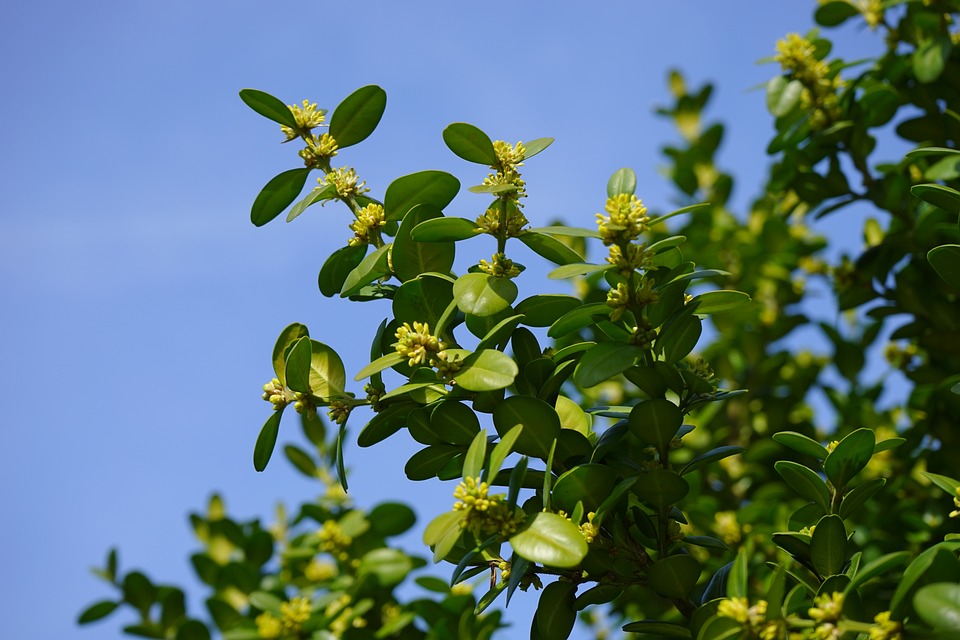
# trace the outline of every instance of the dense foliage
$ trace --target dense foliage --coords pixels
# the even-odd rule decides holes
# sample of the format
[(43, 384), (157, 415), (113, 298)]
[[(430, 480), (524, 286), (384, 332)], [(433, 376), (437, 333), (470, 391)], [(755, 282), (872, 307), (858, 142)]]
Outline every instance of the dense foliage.
[[(271, 459), (283, 417), (292, 405), (310, 450), (286, 445), (286, 459), (326, 487), (325, 497), (267, 525), (231, 520), (218, 497), (192, 522), (204, 549), (191, 557), (198, 576), (210, 589), (207, 622), (186, 614), (183, 591), (118, 569), (115, 552), (100, 573), (120, 594), (87, 609), (80, 622), (94, 621), (126, 604), (143, 618), (126, 632), (154, 638), (289, 638), (488, 638), (500, 627), (499, 606), (515, 598), (539, 598), (530, 638), (567, 638), (579, 616), (602, 638), (614, 623), (628, 632), (674, 638), (946, 638), (960, 635), (960, 536), (951, 517), (960, 509), (960, 372), (960, 40), (958, 0), (822, 2), (815, 17), (824, 28), (859, 20), (877, 32), (878, 54), (852, 63), (831, 56), (831, 43), (818, 31), (778, 41), (766, 97), (774, 125), (766, 187), (744, 214), (727, 208), (734, 178), (714, 163), (724, 126), (705, 122), (711, 87), (689, 90), (679, 73), (670, 74), (671, 103), (659, 112), (676, 123), (681, 142), (664, 149), (670, 179), (685, 207), (673, 212), (647, 211), (629, 168), (613, 173), (594, 226), (553, 224), (525, 211), (524, 165), (549, 148), (550, 137), (515, 143), (492, 139), (473, 124), (453, 123), (442, 138), (460, 159), (491, 168), (482, 184), (469, 187), (477, 210), (468, 219), (444, 213), (462, 185), (451, 174), (428, 170), (397, 178), (375, 199), (355, 168), (333, 164), (373, 133), (387, 104), (384, 90), (367, 85), (344, 99), (330, 114), (309, 101), (293, 106), (249, 88), (240, 97), (300, 148), (302, 165), (272, 178), (255, 199), (250, 220), (259, 227), (288, 210), (288, 222), (329, 201), (341, 201), (353, 215), (352, 236), (319, 269), (320, 293), (372, 305), (388, 318), (370, 329), (370, 363), (349, 382), (336, 345), (320, 342), (299, 322), (283, 329), (272, 354), (274, 377), (263, 389), (273, 409), (256, 442), (253, 465), (261, 471)], [(400, 503), (383, 504), (366, 513), (349, 505), (342, 445), (348, 437), (367, 447), (408, 435), (423, 446), (403, 467), (411, 481), (458, 480), (449, 511), (434, 515), (423, 536), (435, 562), (448, 563), (449, 581), (419, 573), (422, 598), (402, 598), (396, 588), (425, 561), (389, 546), (389, 539), (414, 525), (413, 511)], [(806, 223), (857, 208), (867, 211), (862, 252), (828, 263), (828, 243)], [(538, 287), (517, 257), (533, 255), (551, 264), (548, 278), (570, 281), (570, 294), (518, 294)], [(810, 285), (833, 292), (836, 322), (811, 318)], [(917, 148), (901, 158), (877, 157), (877, 136), (897, 137)], [(880, 396), (899, 379), (910, 388), (903, 406), (882, 406)], [(833, 353), (810, 353), (798, 336), (821, 331)], [(476, 600), (467, 582), (481, 574), (488, 583)], [(867, 367), (868, 355), (883, 351), (888, 365)], [(815, 411), (812, 398), (819, 391), (829, 400)], [(309, 176), (320, 184), (300, 198)]]

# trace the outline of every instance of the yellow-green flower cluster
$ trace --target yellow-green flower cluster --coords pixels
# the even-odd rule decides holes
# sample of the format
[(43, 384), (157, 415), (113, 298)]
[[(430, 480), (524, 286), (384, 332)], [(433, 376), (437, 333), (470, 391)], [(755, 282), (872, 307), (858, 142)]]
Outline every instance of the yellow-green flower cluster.
[(297, 637), (304, 624), (308, 621), (312, 612), (312, 605), (308, 597), (298, 596), (280, 605), (280, 618), (266, 611), (256, 618), (257, 631), (261, 638), (268, 640), (284, 637), (289, 638)]
[(526, 151), (521, 141), (512, 146), (508, 143), (502, 140), (498, 140), (493, 143), (495, 153), (498, 161), (498, 165), (490, 167), (496, 169), (510, 170), (522, 165)]
[(304, 576), (312, 583), (321, 583), (336, 577), (338, 573), (337, 567), (333, 563), (322, 561), (314, 557), (304, 570)]
[(461, 527), (471, 531), (478, 535), (488, 535), (497, 531), (506, 537), (516, 530), (517, 522), (512, 511), (507, 505), (503, 494), (489, 495), (489, 485), (478, 478), (466, 477), (457, 487), (454, 492), (454, 496), (457, 500), (453, 507), (454, 511), (463, 511), (467, 514), (461, 522)]
[(308, 135), (304, 138), (307, 146), (298, 153), (304, 161), (306, 167), (315, 167), (323, 161), (328, 160), (337, 155), (338, 145), (336, 140), (328, 133), (323, 133), (319, 138), (312, 135)]
[(333, 637), (340, 638), (351, 628), (361, 628), (367, 625), (366, 621), (353, 607), (349, 606), (352, 602), (352, 598), (347, 594), (343, 594), (327, 606), (324, 612), (324, 616), (332, 619), (328, 628)]
[(610, 315), (610, 319), (615, 322), (624, 316), (631, 304), (640, 307), (656, 303), (659, 299), (659, 294), (653, 288), (653, 283), (643, 277), (632, 292), (628, 284), (622, 282), (608, 292), (607, 296), (606, 305), (613, 309)]
[(751, 606), (747, 598), (742, 597), (738, 598), (728, 598), (721, 601), (718, 606), (717, 615), (733, 619), (743, 625), (749, 632), (751, 637), (758, 638), (762, 640), (774, 640), (781, 636), (781, 631), (784, 627), (784, 622), (780, 620), (766, 620), (766, 614), (768, 605), (766, 601), (760, 600)]
[(355, 236), (351, 238), (347, 241), (350, 246), (354, 246), (370, 243), (372, 234), (378, 233), (381, 228), (386, 225), (386, 221), (383, 206), (374, 202), (362, 208), (357, 214), (356, 219), (349, 225)]
[(820, 640), (831, 640), (840, 636), (840, 631), (837, 623), (842, 615), (845, 596), (841, 591), (817, 596), (814, 601), (814, 607), (808, 608), (808, 615), (817, 625), (815, 629), (814, 636)]
[(444, 348), (441, 340), (430, 334), (429, 323), (414, 322), (412, 327), (406, 322), (395, 332), (395, 336), (398, 341), (394, 346), (397, 353), (408, 360), (409, 366), (413, 367), (418, 365), (429, 364)]
[(352, 409), (352, 405), (342, 401), (335, 400), (330, 403), (327, 415), (334, 423), (341, 426), (346, 423), (347, 420)]
[(960, 488), (955, 490), (955, 495), (953, 499), (954, 503), (957, 508), (949, 514), (949, 517), (954, 518), (960, 516)]
[(346, 534), (337, 521), (332, 520), (328, 520), (323, 523), (322, 527), (317, 533), (317, 537), (319, 541), (318, 549), (323, 552), (327, 552), (336, 556), (341, 560), (346, 559), (347, 555), (344, 550), (352, 544), (352, 537)]
[(520, 269), (516, 267), (513, 261), (507, 258), (504, 253), (495, 253), (492, 257), (492, 261), (480, 260), (479, 265), (480, 270), (492, 276), (498, 277), (513, 278), (520, 274)]
[(874, 30), (883, 22), (884, 16), (884, 4), (882, 0), (859, 0), (858, 7), (870, 29)]
[(288, 106), (293, 115), (297, 125), (297, 131), (285, 125), (281, 125), (281, 129), (286, 137), (285, 143), (299, 137), (301, 133), (308, 134), (312, 129), (325, 124), (325, 115), (323, 110), (317, 108), (317, 103), (311, 103), (306, 99), (302, 101), (302, 106), (294, 104)]
[(902, 623), (891, 620), (891, 611), (885, 611), (877, 614), (874, 618), (874, 624), (869, 633), (869, 640), (901, 640), (903, 627)]
[(273, 378), (271, 381), (263, 385), (263, 391), (262, 398), (272, 404), (275, 410), (283, 409), (287, 404), (295, 400), (295, 395), (281, 383), (278, 378)]
[(360, 195), (369, 191), (365, 186), (365, 181), (358, 182), (358, 177), (354, 168), (339, 167), (325, 174), (322, 178), (318, 178), (318, 182), (321, 188), (331, 184), (335, 186), (338, 196), (343, 199), (352, 196)]
[(490, 167), (495, 171), (486, 177), (483, 184), (489, 186), (511, 185), (514, 189), (508, 196), (514, 203), (520, 198), (526, 196), (525, 183), (520, 176), (518, 169), (522, 165), (522, 161), (526, 152), (521, 141), (513, 145), (501, 140), (493, 142), (497, 163)]
[(607, 215), (596, 213), (599, 233), (605, 245), (630, 243), (646, 231), (649, 219), (646, 215), (647, 210), (640, 199), (633, 195), (620, 194), (607, 199), (605, 207)]
[[(511, 205), (508, 209), (506, 217), (506, 233), (507, 237), (517, 237), (523, 229), (528, 223), (528, 221), (520, 210)], [(489, 208), (480, 216), (476, 220), (476, 225), (481, 228), (484, 232), (493, 235), (498, 235), (500, 228), (500, 212), (495, 208)]]
[(636, 270), (647, 270), (651, 268), (653, 257), (653, 252), (648, 252), (646, 246), (642, 244), (628, 244), (623, 247), (617, 244), (612, 244), (609, 250), (609, 254), (605, 261), (617, 267), (621, 274), (625, 276)]
[(587, 515), (587, 522), (580, 524), (579, 529), (585, 540), (588, 544), (593, 542), (600, 533), (600, 528), (598, 524), (594, 524), (596, 513), (590, 511)]
[(837, 118), (838, 113), (837, 91), (843, 83), (837, 74), (832, 74), (827, 64), (815, 57), (816, 49), (813, 43), (796, 33), (792, 33), (776, 43), (777, 53), (774, 58), (785, 72), (789, 73), (802, 84), (801, 102), (805, 108), (812, 111), (811, 124), (815, 127), (820, 128)]

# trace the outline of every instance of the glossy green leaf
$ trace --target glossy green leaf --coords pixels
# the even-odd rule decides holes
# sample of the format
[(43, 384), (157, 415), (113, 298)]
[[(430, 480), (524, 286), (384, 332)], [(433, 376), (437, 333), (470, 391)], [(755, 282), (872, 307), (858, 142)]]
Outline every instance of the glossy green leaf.
[(689, 491), (689, 485), (678, 473), (664, 469), (653, 469), (641, 474), (633, 486), (634, 492), (644, 501), (659, 510), (676, 503), (683, 499)]
[(588, 388), (606, 381), (630, 368), (643, 353), (643, 349), (636, 345), (609, 342), (611, 343), (600, 343), (585, 353), (576, 366), (573, 375), (573, 382), (582, 388)]
[(445, 442), (457, 445), (466, 446), (473, 441), (480, 429), (480, 424), (475, 412), (459, 401), (445, 401), (438, 404), (430, 414), (429, 421), (430, 429)]
[(960, 214), (960, 192), (952, 188), (936, 184), (922, 184), (911, 187), (911, 193), (916, 197), (932, 205), (940, 208), (954, 214)]
[(267, 468), (267, 464), (273, 454), (273, 449), (277, 443), (277, 436), (280, 432), (280, 417), (283, 413), (283, 410), (273, 412), (264, 424), (257, 439), (257, 443), (253, 449), (253, 468), (258, 471), (262, 471)]
[(728, 576), (726, 594), (728, 598), (735, 598), (748, 597), (748, 573), (749, 559), (746, 547), (741, 547), (731, 564)]
[(544, 137), (531, 140), (523, 144), (524, 150), (523, 160), (526, 160), (535, 156), (543, 151), (551, 145), (555, 140), (551, 137)]
[(733, 455), (737, 455), (746, 451), (743, 447), (732, 445), (725, 445), (713, 449), (698, 455), (692, 459), (681, 469), (680, 474), (685, 475), (725, 458)]
[(243, 89), (239, 93), (241, 99), (252, 109), (259, 114), (273, 121), (296, 130), (298, 126), (295, 118), (287, 105), (272, 95), (256, 89)]
[(687, 305), (696, 305), (694, 308), (696, 314), (705, 315), (723, 312), (740, 308), (750, 303), (751, 299), (746, 293), (728, 290), (719, 290), (715, 291), (709, 291), (694, 297)]
[(789, 80), (782, 76), (776, 76), (768, 82), (766, 89), (766, 102), (768, 110), (774, 117), (781, 117), (787, 115), (800, 104), (800, 100), (803, 90), (803, 84), (798, 80)]
[(329, 256), (322, 267), (318, 277), (318, 285), (322, 294), (327, 297), (332, 297), (341, 291), (348, 275), (358, 267), (366, 255), (368, 245), (356, 245), (340, 248)]
[(623, 594), (623, 588), (617, 585), (609, 584), (597, 584), (580, 594), (576, 599), (574, 607), (577, 611), (581, 611), (589, 606), (606, 604), (614, 600)]
[(496, 323), (483, 337), (477, 346), (477, 350), (490, 349), (496, 349), (505, 346), (509, 340), (513, 332), (523, 319), (523, 315), (511, 315)]
[(950, 477), (938, 474), (927, 472), (921, 472), (923, 476), (947, 493), (950, 497), (957, 495), (957, 490), (960, 489), (960, 481)]
[(668, 400), (660, 398), (641, 402), (632, 409), (629, 418), (629, 427), (632, 433), (642, 441), (655, 446), (658, 450), (663, 451), (669, 447), (670, 443), (675, 436), (683, 421), (683, 414), (677, 406)]
[(111, 614), (120, 604), (112, 601), (101, 601), (92, 605), (83, 611), (78, 618), (77, 624), (82, 625), (99, 620)]
[(314, 340), (310, 340), (311, 352), (309, 379), (309, 389), (313, 395), (324, 399), (340, 397), (344, 395), (346, 376), (343, 363), (336, 351), (327, 345)]
[(859, 568), (849, 584), (846, 588), (846, 591), (853, 591), (863, 584), (876, 577), (887, 576), (896, 569), (906, 564), (910, 561), (911, 555), (909, 551), (897, 551), (880, 557)]
[(472, 238), (482, 234), (482, 230), (472, 221), (463, 218), (451, 217), (442, 217), (444, 218), (428, 219), (418, 224), (411, 230), (411, 237), (418, 242), (435, 242), (458, 241)]
[(535, 623), (543, 640), (566, 640), (573, 629), (576, 620), (575, 599), (576, 585), (566, 581), (556, 581), (546, 586), (541, 593), (535, 616)]
[(417, 405), (413, 403), (392, 404), (373, 416), (360, 432), (357, 441), (358, 446), (364, 448), (372, 446), (388, 438), (406, 425), (408, 415)]
[(828, 478), (835, 487), (841, 489), (867, 465), (873, 453), (875, 445), (875, 436), (873, 430), (866, 428), (861, 428), (852, 432), (842, 439), (824, 461), (824, 470)]
[(346, 434), (346, 424), (340, 426), (336, 443), (335, 458), (337, 473), (340, 485), (345, 494), (348, 489), (348, 485), (345, 461), (343, 454), (343, 446)]
[(689, 628), (681, 625), (653, 620), (641, 620), (626, 624), (622, 628), (623, 632), (645, 634), (655, 637), (662, 638), (691, 638), (691, 632)]
[(910, 158), (936, 156), (951, 155), (960, 155), (960, 149), (955, 149), (943, 147), (930, 146), (932, 147), (924, 147), (912, 150), (906, 154), (906, 157)]
[(579, 404), (568, 398), (562, 395), (559, 395), (555, 404), (555, 408), (558, 415), (563, 429), (570, 429), (578, 432), (588, 438), (591, 433), (591, 419), (583, 410)]
[(387, 244), (366, 255), (356, 268), (351, 271), (347, 276), (340, 291), (341, 297), (347, 297), (356, 293), (365, 286), (378, 279), (391, 273), (388, 262), (388, 253), (393, 245)]
[(918, 555), (909, 565), (904, 572), (890, 601), (890, 609), (894, 619), (902, 617), (907, 610), (908, 605), (912, 602), (912, 596), (919, 588), (927, 584), (942, 582), (950, 582), (955, 583), (960, 581), (960, 565), (955, 554), (956, 549), (960, 547), (960, 543), (950, 542), (944, 542), (929, 548)]
[(310, 393), (311, 355), (311, 341), (309, 337), (302, 337), (288, 350), (284, 369), (287, 386), (294, 391), (305, 393)]
[(692, 352), (699, 340), (702, 332), (702, 321), (694, 314), (686, 314), (664, 326), (657, 339), (656, 348), (662, 353), (664, 362), (671, 364), (677, 363)]
[(486, 349), (474, 353), (463, 360), (460, 369), (454, 377), (454, 381), (465, 390), (478, 392), (491, 391), (505, 388), (511, 385), (519, 372), (516, 362), (510, 357), (499, 351), (491, 349)]
[(818, 442), (802, 434), (789, 431), (783, 431), (773, 434), (772, 438), (777, 442), (798, 452), (821, 461), (827, 457), (828, 453), (826, 449)]
[(394, 240), (391, 259), (394, 272), (399, 279), (404, 282), (417, 278), (420, 274), (429, 272), (448, 273), (453, 266), (455, 251), (454, 242), (417, 242), (411, 236), (411, 230), (421, 222), (442, 217), (442, 212), (433, 205), (423, 204), (412, 207), (402, 221), (398, 232)]
[(284, 453), (290, 463), (297, 469), (306, 476), (312, 478), (317, 478), (317, 466), (313, 459), (303, 450), (296, 446), (287, 444), (284, 448)]
[(374, 85), (367, 85), (355, 91), (348, 96), (337, 106), (332, 115), (330, 121), (329, 133), (337, 142), (338, 148), (344, 148), (357, 144), (371, 135), (379, 123), (385, 110), (387, 97), (383, 89)]
[(497, 158), (492, 141), (487, 134), (475, 126), (467, 123), (458, 122), (447, 125), (442, 134), (443, 140), (451, 151), (462, 159), (484, 165), (493, 166), (498, 164)]
[(180, 626), (177, 630), (174, 640), (210, 640), (211, 635), (208, 629), (203, 623), (198, 620), (188, 620)]
[[(462, 510), (444, 512), (432, 520), (425, 529), (423, 535), (423, 543), (431, 547), (435, 547), (434, 562), (441, 560), (449, 552), (462, 532), (461, 522), (466, 516), (466, 511)], [(441, 543), (448, 547), (441, 553)]]
[(463, 473), (463, 478), (480, 478), (484, 463), (486, 452), (487, 438), (485, 430), (481, 430), (476, 434), (467, 451), (464, 462)]
[(338, 195), (335, 184), (329, 184), (324, 187), (319, 187), (315, 188), (306, 196), (293, 206), (287, 216), (286, 221), (290, 222), (301, 215), (308, 207), (316, 203), (333, 199)]
[(613, 270), (614, 266), (609, 264), (602, 265), (589, 263), (574, 263), (564, 265), (557, 268), (548, 273), (548, 278), (553, 279), (567, 279), (585, 275), (599, 271)]
[(936, 583), (927, 585), (917, 590), (913, 600), (914, 609), (923, 621), (938, 631), (960, 631), (960, 585), (952, 583)]
[(286, 386), (286, 360), (288, 349), (300, 339), (300, 338), (310, 336), (306, 326), (299, 323), (292, 323), (283, 329), (275, 344), (272, 356), (274, 371), (276, 376), (281, 383)]
[(709, 203), (697, 203), (699, 204), (689, 205), (652, 219), (649, 221), (648, 226), (654, 226), (674, 217), (706, 210), (713, 206)]
[(810, 549), (811, 559), (814, 567), (821, 576), (825, 578), (841, 573), (846, 560), (847, 548), (847, 533), (842, 519), (837, 515), (825, 515), (817, 524), (811, 537)]
[(855, 513), (857, 509), (868, 501), (886, 484), (886, 478), (874, 478), (856, 487), (845, 494), (842, 500), (839, 510), (839, 514), (841, 518), (846, 519), (850, 517)]
[(523, 429), (522, 425), (518, 425), (503, 435), (491, 453), (487, 478), (495, 478), (507, 456), (514, 451), (514, 446)]
[(274, 219), (298, 197), (303, 188), (310, 170), (306, 168), (298, 168), (286, 171), (276, 176), (265, 185), (256, 198), (251, 209), (251, 222), (256, 226), (262, 226)]
[(589, 238), (601, 238), (600, 234), (596, 230), (577, 227), (573, 227), (562, 225), (553, 225), (545, 227), (532, 227), (527, 231), (555, 236), (580, 237)]
[(392, 309), (397, 323), (408, 323), (412, 326), (414, 322), (424, 322), (428, 324), (434, 334), (438, 333), (437, 328), (447, 308), (453, 300), (452, 282), (442, 278), (426, 275), (405, 281), (394, 294)]
[(774, 464), (776, 470), (789, 486), (806, 499), (814, 502), (826, 512), (830, 510), (830, 498), (829, 491), (823, 479), (814, 471), (798, 463), (790, 461), (779, 461)]
[(388, 221), (401, 220), (410, 209), (420, 204), (428, 204), (442, 210), (452, 201), (459, 191), (461, 182), (455, 177), (442, 171), (428, 170), (403, 176), (391, 182), (386, 191), (383, 204), (386, 217)]
[(814, 18), (819, 25), (827, 27), (832, 27), (840, 25), (847, 20), (860, 14), (858, 7), (846, 0), (838, 0), (836, 1), (828, 1), (818, 7), (815, 13)]
[(635, 193), (637, 180), (636, 175), (632, 169), (628, 168), (621, 168), (615, 172), (608, 181), (607, 188), (607, 194), (609, 198), (613, 198), (621, 194), (633, 195)]
[(685, 599), (698, 581), (701, 571), (700, 564), (692, 557), (688, 555), (673, 555), (662, 559), (656, 563), (647, 570), (648, 584), (655, 592), (664, 597), (672, 599)]
[(504, 310), (516, 299), (518, 291), (517, 286), (511, 279), (496, 277), (483, 273), (468, 273), (458, 278), (454, 284), (453, 291), (458, 307), (462, 312), (479, 316), (490, 316)]
[(406, 358), (395, 352), (391, 352), (381, 357), (364, 367), (355, 377), (355, 381), (359, 381), (391, 367), (406, 361)]
[(542, 257), (558, 265), (581, 264), (584, 258), (565, 244), (548, 235), (534, 232), (528, 231), (520, 234), (517, 238), (533, 251)]
[(930, 250), (927, 255), (928, 260), (943, 280), (956, 289), (960, 291), (960, 245), (956, 244), (948, 244), (936, 247)]
[(496, 405), (493, 414), (493, 422), (498, 433), (503, 437), (517, 426), (524, 426), (513, 448), (519, 453), (544, 459), (548, 456), (551, 447), (560, 434), (561, 427), (559, 417), (554, 407), (541, 400), (527, 396), (511, 396)]
[(578, 566), (588, 552), (588, 546), (578, 527), (568, 520), (554, 513), (546, 512), (538, 512), (532, 519), (529, 524), (511, 537), (509, 541), (516, 553), (533, 562), (556, 568), (568, 568)]
[(608, 317), (612, 309), (603, 302), (582, 305), (566, 313), (549, 327), (548, 336), (554, 338), (561, 338), (569, 334), (592, 324), (599, 318)]
[(683, 543), (723, 552), (730, 552), (730, 547), (720, 540), (710, 536), (688, 535), (683, 538)]
[(912, 66), (915, 77), (921, 83), (931, 83), (938, 79), (942, 74), (952, 51), (952, 42), (950, 36), (944, 35), (922, 41), (914, 52), (912, 58)]
[(452, 445), (441, 444), (437, 445), (431, 445), (414, 454), (405, 464), (404, 471), (408, 479), (415, 481), (427, 480), (436, 477), (440, 470), (454, 458), (463, 452), (463, 448)]
[(603, 500), (608, 497), (618, 482), (618, 477), (615, 471), (607, 465), (592, 463), (576, 466), (561, 475), (553, 485), (552, 498), (554, 505), (568, 513), (572, 512), (578, 502), (582, 503), (585, 512), (596, 512)]

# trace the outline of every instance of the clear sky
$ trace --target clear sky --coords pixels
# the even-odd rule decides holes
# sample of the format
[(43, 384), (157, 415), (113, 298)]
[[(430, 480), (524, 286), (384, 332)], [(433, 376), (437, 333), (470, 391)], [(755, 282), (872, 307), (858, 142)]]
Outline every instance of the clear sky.
[[(444, 147), (440, 134), (447, 122), (468, 121), (507, 141), (553, 135), (555, 146), (527, 164), (528, 216), (536, 226), (556, 217), (587, 226), (602, 205), (606, 179), (617, 167), (631, 166), (639, 173), (639, 195), (654, 209), (671, 209), (670, 190), (657, 172), (660, 144), (677, 139), (670, 127), (652, 116), (653, 107), (667, 100), (666, 71), (678, 66), (693, 83), (711, 80), (719, 86), (710, 114), (729, 123), (721, 163), (740, 178), (735, 202), (744, 203), (755, 193), (767, 161), (762, 152), (773, 128), (760, 91), (749, 91), (777, 71), (754, 62), (771, 54), (777, 37), (811, 27), (814, 3), (801, 0), (558, 2), (428, 2), (270, 3), (248, 0), (55, 2), (36, 0), (0, 6), (0, 121), (5, 125), (0, 150), (0, 384), (5, 391), (0, 450), (0, 538), (6, 559), (0, 595), (4, 637), (40, 640), (119, 638), (120, 618), (80, 630), (73, 625), (80, 609), (111, 593), (86, 571), (118, 544), (123, 567), (140, 567), (158, 581), (193, 585), (187, 557), (196, 547), (185, 517), (217, 490), (237, 517), (269, 516), (278, 498), (294, 504), (317, 491), (277, 457), (264, 474), (255, 474), (250, 460), (256, 434), (269, 413), (259, 387), (272, 376), (269, 356), (278, 331), (293, 320), (308, 324), (313, 335), (339, 349), (351, 374), (364, 365), (369, 337), (387, 309), (322, 298), (315, 279), (324, 258), (349, 237), (347, 212), (335, 206), (315, 208), (289, 226), (280, 219), (260, 230), (249, 223), (249, 207), (261, 186), (276, 173), (299, 165), (293, 148), (280, 146), (279, 127), (251, 112), (236, 95), (244, 86), (264, 89), (291, 103), (308, 98), (330, 108), (359, 85), (380, 84), (389, 95), (381, 128), (367, 141), (335, 158), (356, 167), (377, 197), (398, 176), (424, 169), (449, 170), (467, 186), (482, 180), (483, 168), (459, 160)], [(394, 498), (415, 503), (423, 523), (451, 505), (451, 485), (407, 482), (401, 467), (414, 446), (403, 435), (372, 449), (347, 448), (352, 492), (360, 506)], [(463, 192), (447, 211), (472, 218), (486, 202)], [(845, 30), (837, 48), (852, 58), (864, 49), (865, 33)], [(289, 422), (280, 440), (297, 437)], [(416, 550), (418, 534), (404, 540)]]

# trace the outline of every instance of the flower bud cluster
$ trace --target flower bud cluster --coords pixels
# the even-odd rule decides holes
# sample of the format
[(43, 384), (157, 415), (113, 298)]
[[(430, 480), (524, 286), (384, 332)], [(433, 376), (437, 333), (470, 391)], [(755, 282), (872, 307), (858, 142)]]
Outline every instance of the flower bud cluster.
[(836, 119), (839, 114), (837, 92), (842, 84), (840, 77), (831, 71), (826, 63), (816, 58), (816, 47), (812, 42), (796, 33), (792, 33), (776, 43), (777, 53), (774, 58), (785, 72), (789, 73), (803, 85), (801, 96), (801, 104), (811, 112), (811, 124), (816, 128), (821, 128)]
[(385, 226), (386, 222), (383, 206), (374, 202), (362, 208), (358, 213), (356, 220), (349, 225), (351, 230), (354, 232), (354, 236), (347, 241), (350, 246), (354, 246), (370, 243), (372, 234), (378, 233), (381, 228)]
[(319, 541), (318, 549), (323, 552), (331, 553), (339, 559), (344, 560), (349, 557), (345, 550), (352, 544), (352, 537), (346, 534), (336, 520), (328, 520), (323, 523), (322, 528), (317, 531), (317, 537)]
[(413, 367), (418, 365), (429, 364), (443, 349), (443, 344), (440, 339), (430, 334), (429, 323), (414, 322), (412, 327), (406, 321), (395, 333), (398, 342), (394, 344), (396, 352), (408, 360), (409, 366)]
[(516, 267), (513, 261), (507, 258), (504, 253), (495, 253), (492, 257), (492, 261), (480, 260), (479, 267), (481, 271), (495, 277), (514, 278), (520, 274), (520, 269)]
[(648, 270), (652, 267), (653, 253), (647, 250), (646, 245), (642, 244), (627, 244), (623, 246), (616, 244), (611, 244), (609, 251), (609, 255), (605, 260), (610, 264), (615, 265), (620, 273), (625, 276), (637, 270)]
[(369, 191), (365, 186), (366, 182), (362, 181), (358, 183), (358, 177), (354, 168), (339, 167), (325, 174), (322, 178), (318, 178), (318, 182), (321, 188), (331, 184), (335, 186), (338, 196), (343, 199), (353, 196), (361, 195)]
[(505, 496), (501, 494), (489, 495), (489, 485), (485, 482), (480, 482), (479, 478), (467, 477), (457, 487), (454, 492), (454, 496), (457, 500), (453, 507), (454, 511), (466, 511), (466, 516), (461, 522), (461, 527), (471, 531), (477, 535), (487, 535), (498, 532), (504, 536), (509, 536), (514, 532), (519, 524), (512, 511), (505, 502)]
[[(489, 208), (480, 216), (476, 219), (475, 223), (479, 227), (486, 233), (493, 235), (498, 235), (500, 228), (500, 212), (495, 208)], [(517, 237), (523, 229), (528, 223), (528, 221), (521, 211), (512, 206), (508, 208), (506, 219), (506, 235), (509, 237)]]
[(290, 110), (293, 115), (297, 125), (296, 130), (285, 125), (281, 125), (281, 130), (286, 137), (285, 143), (297, 138), (302, 134), (309, 134), (312, 129), (325, 124), (325, 111), (317, 108), (317, 103), (311, 103), (306, 99), (302, 101), (302, 107), (299, 105), (288, 105)]
[(260, 637), (269, 640), (284, 637), (296, 637), (312, 613), (312, 604), (308, 598), (301, 596), (297, 596), (280, 605), (281, 616), (279, 618), (269, 612), (264, 612), (256, 618), (257, 631)]
[(337, 155), (338, 145), (335, 139), (328, 133), (324, 133), (318, 138), (312, 135), (305, 136), (306, 147), (299, 152), (300, 157), (304, 160), (305, 166), (310, 167), (314, 167), (331, 158)]
[(588, 544), (593, 542), (600, 533), (600, 528), (598, 524), (594, 524), (596, 513), (590, 511), (587, 515), (587, 522), (579, 525), (579, 529), (585, 540)]
[(647, 230), (649, 219), (646, 214), (647, 210), (640, 199), (633, 195), (620, 194), (607, 199), (605, 207), (607, 215), (596, 213), (599, 232), (604, 245), (631, 243)]
[(513, 145), (501, 140), (493, 142), (497, 163), (490, 167), (495, 171), (484, 179), (483, 185), (491, 186), (510, 185), (516, 189), (507, 196), (519, 206), (518, 199), (526, 196), (525, 187), (525, 182), (521, 177), (517, 167), (522, 166), (522, 161), (526, 152), (521, 141)]
[(287, 388), (280, 382), (278, 378), (273, 378), (271, 381), (263, 385), (263, 390), (262, 399), (271, 403), (276, 411), (283, 409), (288, 404), (296, 399), (296, 394)]
[(345, 424), (349, 416), (352, 409), (352, 405), (339, 400), (335, 400), (330, 403), (327, 415), (334, 423), (341, 426)]
[(717, 611), (718, 616), (730, 618), (735, 620), (748, 629), (751, 637), (763, 640), (773, 640), (782, 637), (785, 625), (785, 620), (766, 620), (766, 614), (768, 605), (766, 601), (760, 600), (755, 604), (750, 606), (748, 599), (744, 597), (738, 598), (729, 598), (722, 600), (719, 604)]

